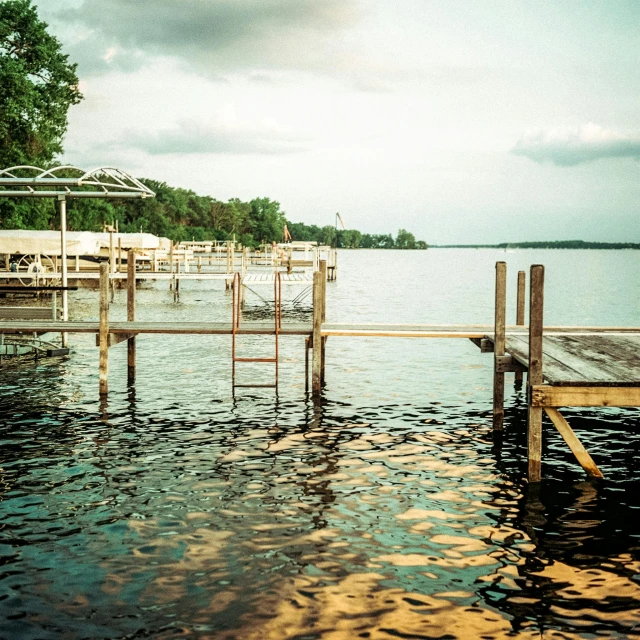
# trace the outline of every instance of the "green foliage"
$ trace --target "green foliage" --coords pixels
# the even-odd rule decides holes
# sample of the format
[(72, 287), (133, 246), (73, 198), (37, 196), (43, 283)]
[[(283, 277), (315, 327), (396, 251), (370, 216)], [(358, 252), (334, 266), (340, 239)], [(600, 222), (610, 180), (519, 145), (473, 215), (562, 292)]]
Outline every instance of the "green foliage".
[(415, 236), (409, 232), (404, 229), (400, 229), (398, 232), (395, 243), (397, 249), (416, 249), (416, 243)]
[[(22, 164), (47, 166), (62, 149), (62, 140), (67, 128), (67, 113), (70, 106), (79, 102), (82, 96), (78, 89), (78, 81), (75, 64), (70, 64), (67, 56), (62, 53), (60, 42), (46, 31), (47, 25), (38, 18), (37, 12), (29, 0), (6, 0), (0, 4), (0, 164), (2, 168)], [(11, 213), (4, 212), (5, 217)]]

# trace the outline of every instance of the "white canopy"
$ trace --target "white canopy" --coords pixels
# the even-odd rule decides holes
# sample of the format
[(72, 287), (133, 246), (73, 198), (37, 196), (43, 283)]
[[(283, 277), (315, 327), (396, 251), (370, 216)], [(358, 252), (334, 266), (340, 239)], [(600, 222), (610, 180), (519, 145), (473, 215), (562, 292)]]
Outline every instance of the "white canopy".
[[(123, 250), (134, 249), (144, 249), (149, 250), (167, 248), (169, 247), (169, 241), (165, 238), (161, 238), (149, 233), (113, 233), (114, 248), (118, 246), (118, 239), (120, 239), (121, 246)], [(110, 233), (96, 233), (92, 235), (97, 237), (101, 247), (110, 247)]]
[[(9, 230), (0, 230), (0, 254), (13, 254), (28, 255), (39, 254), (51, 256), (61, 256), (61, 237), (59, 231)], [(101, 253), (101, 248), (108, 248), (110, 244), (110, 233), (81, 232), (66, 232), (67, 256), (96, 256)], [(152, 250), (169, 248), (169, 241), (165, 238), (161, 238), (149, 233), (113, 233), (114, 248), (118, 247), (118, 237), (123, 250), (134, 249)]]
[[(21, 254), (25, 255), (38, 254), (57, 256), (61, 256), (61, 240), (59, 231), (9, 230), (0, 230), (0, 254)], [(90, 232), (67, 232), (67, 255), (97, 255), (100, 250), (100, 243), (97, 235)]]

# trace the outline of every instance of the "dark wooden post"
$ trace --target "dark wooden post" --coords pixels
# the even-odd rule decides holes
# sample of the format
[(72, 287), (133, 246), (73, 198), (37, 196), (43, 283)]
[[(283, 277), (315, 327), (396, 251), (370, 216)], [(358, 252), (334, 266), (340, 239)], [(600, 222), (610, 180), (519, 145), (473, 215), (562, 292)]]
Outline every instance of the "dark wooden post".
[[(323, 259), (320, 263), (320, 268), (322, 289), (321, 304), (322, 305), (321, 318), (323, 324), (326, 320), (326, 302), (327, 280), (327, 262)], [(321, 344), (321, 384), (324, 384), (325, 378), (325, 364), (326, 342), (327, 338), (323, 336)]]
[(539, 482), (541, 478), (542, 432), (542, 407), (531, 407), (532, 397), (531, 386), (543, 384), (543, 313), (544, 291), (544, 267), (540, 265), (532, 265), (530, 275), (530, 298), (528, 378), (527, 392), (528, 412), (528, 478), (531, 483)]
[(108, 393), (108, 360), (109, 338), (109, 291), (110, 265), (103, 262), (100, 266), (100, 295), (99, 318), (99, 390), (100, 396), (106, 396)]
[[(127, 320), (131, 322), (135, 321), (135, 305), (136, 283), (136, 259), (134, 250), (129, 250), (127, 260)], [(127, 339), (128, 363), (128, 378), (129, 382), (135, 381), (136, 357), (136, 338), (133, 334)]]
[(321, 391), (322, 357), (322, 340), (321, 336), (322, 318), (322, 275), (321, 271), (315, 271), (313, 275), (313, 326), (312, 347), (313, 351), (312, 366), (312, 391), (313, 395), (319, 395)]
[[(517, 288), (517, 298), (516, 321), (516, 325), (521, 326), (525, 324), (525, 289), (526, 275), (524, 271), (518, 271)], [(515, 381), (519, 388), (523, 379), (523, 375), (522, 371), (517, 371), (515, 374)]]
[(495, 431), (502, 431), (504, 419), (504, 373), (498, 370), (498, 364), (500, 357), (505, 356), (505, 335), (506, 313), (506, 262), (496, 262), (495, 298), (494, 350), (494, 372), (493, 395), (493, 426)]

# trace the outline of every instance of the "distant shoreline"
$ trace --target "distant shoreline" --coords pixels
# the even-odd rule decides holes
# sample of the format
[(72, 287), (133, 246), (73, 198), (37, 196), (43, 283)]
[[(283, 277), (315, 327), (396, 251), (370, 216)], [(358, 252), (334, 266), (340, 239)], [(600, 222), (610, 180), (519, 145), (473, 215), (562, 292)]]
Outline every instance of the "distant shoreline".
[(622, 249), (640, 249), (640, 243), (604, 242), (591, 242), (575, 240), (569, 241), (546, 241), (505, 243), (493, 244), (443, 244), (437, 245), (431, 244), (428, 248), (466, 248), (475, 249), (480, 248), (503, 249), (611, 249), (615, 250)]

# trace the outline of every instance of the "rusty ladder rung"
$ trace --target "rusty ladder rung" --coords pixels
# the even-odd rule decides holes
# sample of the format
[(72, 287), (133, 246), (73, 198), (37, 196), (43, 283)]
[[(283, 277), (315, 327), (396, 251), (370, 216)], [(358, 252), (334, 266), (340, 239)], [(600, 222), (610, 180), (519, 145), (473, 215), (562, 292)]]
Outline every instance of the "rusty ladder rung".
[(234, 360), (236, 362), (253, 362), (270, 363), (274, 363), (278, 361), (274, 358), (257, 358), (239, 357), (235, 357)]
[(254, 387), (259, 388), (277, 388), (278, 386), (277, 384), (273, 384), (243, 383), (235, 383), (233, 387), (250, 388)]

